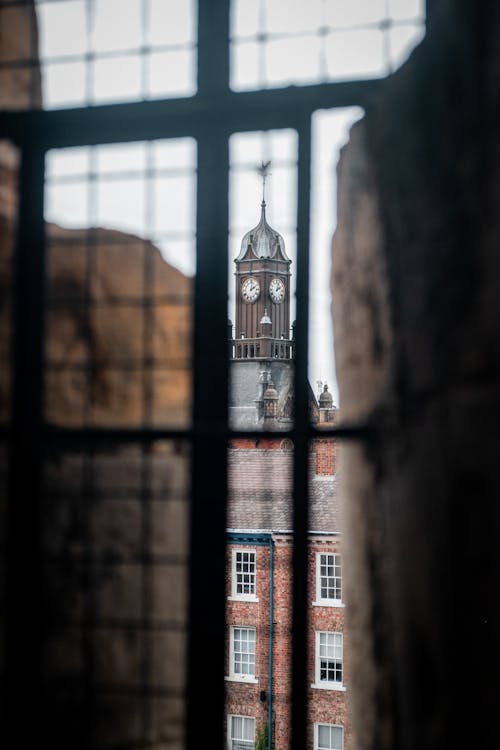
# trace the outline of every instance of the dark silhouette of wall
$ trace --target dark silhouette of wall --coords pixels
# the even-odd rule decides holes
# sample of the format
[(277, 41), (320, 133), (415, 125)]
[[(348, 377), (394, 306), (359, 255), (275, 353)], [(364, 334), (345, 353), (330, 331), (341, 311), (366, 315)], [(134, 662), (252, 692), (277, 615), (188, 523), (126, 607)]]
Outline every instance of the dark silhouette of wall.
[(344, 445), (340, 457), (348, 507), (347, 575), (349, 571), (351, 640), (353, 647), (353, 712), (359, 748), (435, 749), (469, 743), (475, 747), (499, 747), (500, 737), (497, 709), (500, 666), (500, 511), (499, 436), (500, 410), (500, 239), (499, 185), (500, 161), (499, 99), (500, 83), (500, 8), (493, 3), (440, 2), (425, 40), (367, 109), (364, 121), (355, 126), (339, 166), (339, 224), (334, 243), (333, 293), (337, 359), (343, 420), (367, 421), (373, 430), (363, 446)]

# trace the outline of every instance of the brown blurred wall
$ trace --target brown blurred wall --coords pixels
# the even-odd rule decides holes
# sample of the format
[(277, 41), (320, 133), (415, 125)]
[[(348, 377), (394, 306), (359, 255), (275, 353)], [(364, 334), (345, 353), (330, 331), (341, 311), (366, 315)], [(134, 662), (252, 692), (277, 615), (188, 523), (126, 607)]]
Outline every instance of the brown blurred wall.
[(399, 72), (390, 78), (352, 132), (339, 164), (338, 227), (334, 238), (332, 283), (336, 357), (343, 420), (366, 425), (370, 430), (360, 444), (342, 445), (340, 460), (347, 510), (346, 569), (352, 653), (352, 703), (359, 750), (435, 750), (467, 744), (477, 747), (499, 748), (498, 679), (500, 672), (500, 474), (498, 470), (500, 409), (500, 47), (499, 4), (441, 1), (430, 21), (427, 37)]

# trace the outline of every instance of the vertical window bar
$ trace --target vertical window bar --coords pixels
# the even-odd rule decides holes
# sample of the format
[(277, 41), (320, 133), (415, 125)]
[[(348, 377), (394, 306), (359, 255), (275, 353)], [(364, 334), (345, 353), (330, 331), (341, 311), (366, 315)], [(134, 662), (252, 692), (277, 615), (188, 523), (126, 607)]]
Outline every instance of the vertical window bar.
[[(228, 380), (227, 365), (227, 343), (224, 335), (227, 325), (227, 270), (226, 255), (228, 224), (227, 196), (228, 192), (228, 136), (208, 129), (198, 147), (197, 269), (195, 283), (194, 335), (194, 389), (191, 541), (190, 546), (190, 579), (188, 705), (187, 749), (194, 750), (202, 746), (209, 735), (214, 747), (223, 747), (225, 588), (225, 543), (227, 447), (226, 429)], [(211, 676), (210, 691), (201, 690), (199, 666), (202, 662)]]
[(311, 154), (311, 125), (309, 115), (299, 129), (297, 221), (297, 277), (296, 284), (297, 306), (295, 380), (295, 435), (293, 503), (294, 521), (293, 568), (292, 698), (292, 750), (303, 750), (307, 745), (307, 609), (306, 604), (308, 600), (307, 581), (308, 495), (308, 443), (307, 436), (309, 425), (308, 369), (307, 365), (308, 339), (309, 244), (310, 182)]
[[(228, 385), (227, 343), (225, 336), (227, 321), (228, 152), (228, 133), (218, 124), (207, 123), (198, 143), (197, 222), (197, 268), (195, 277), (193, 404), (193, 450), (190, 552), (190, 584), (186, 749), (196, 750), (205, 744), (208, 736), (213, 747), (223, 747), (225, 602), (225, 537), (227, 474), (227, 446), (226, 442)], [(215, 96), (228, 90), (229, 64), (229, 0), (214, 3), (209, 0), (199, 0), (198, 88), (200, 96)], [(202, 662), (212, 681), (208, 692), (201, 688), (199, 666)]]
[(425, 0), (426, 27), (428, 28), (431, 21), (434, 16), (436, 9), (438, 3), (437, 0)]
[(229, 92), (229, 28), (230, 0), (198, 0), (198, 92), (200, 96), (210, 96), (224, 94)]
[(36, 141), (22, 150), (19, 180), (19, 206), (16, 251), (14, 259), (14, 295), (12, 345), (12, 365), (13, 379), (8, 511), (7, 516), (7, 567), (5, 669), (5, 714), (7, 725), (4, 736), (19, 736), (20, 726), (27, 746), (39, 744), (43, 733), (40, 714), (42, 617), (41, 574), (41, 512), (43, 344), (45, 254), (43, 208), (44, 153)]

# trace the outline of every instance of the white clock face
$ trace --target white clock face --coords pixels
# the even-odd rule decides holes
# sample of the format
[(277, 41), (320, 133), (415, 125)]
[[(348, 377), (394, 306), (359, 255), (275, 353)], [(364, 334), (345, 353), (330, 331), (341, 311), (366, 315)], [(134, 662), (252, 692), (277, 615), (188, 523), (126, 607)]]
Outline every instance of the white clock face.
[(283, 281), (279, 278), (275, 278), (271, 280), (269, 287), (269, 293), (271, 298), (274, 303), (280, 303), (284, 300), (285, 294), (285, 285)]
[(247, 302), (253, 303), (257, 300), (260, 294), (260, 287), (259, 282), (255, 279), (250, 277), (244, 280), (241, 287), (242, 298)]

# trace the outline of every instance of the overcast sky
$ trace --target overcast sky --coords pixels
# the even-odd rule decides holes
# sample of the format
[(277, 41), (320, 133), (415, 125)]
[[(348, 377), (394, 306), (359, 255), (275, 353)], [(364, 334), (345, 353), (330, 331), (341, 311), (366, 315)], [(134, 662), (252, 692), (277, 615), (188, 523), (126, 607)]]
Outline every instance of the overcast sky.
[[(189, 96), (195, 92), (195, 15), (192, 0), (37, 0), (45, 106), (50, 108), (168, 96)], [(231, 84), (237, 90), (385, 75), (407, 57), (408, 51), (420, 40), (423, 0), (234, 0), (232, 17)], [(195, 271), (195, 144), (185, 139), (169, 143), (164, 141), (149, 149), (142, 144), (69, 150), (49, 155), (49, 181), (46, 199), (46, 219), (70, 227), (99, 225), (147, 236), (157, 243), (167, 260), (189, 275)], [(334, 369), (329, 290), (331, 239), (336, 223), (336, 191), (335, 170), (340, 148), (347, 141), (349, 126), (363, 114), (358, 108), (317, 112), (313, 121), (313, 155), (311, 235), (310, 381), (316, 391), (316, 380), (327, 380), (338, 404)], [(262, 159), (272, 159), (271, 174), (266, 187), (269, 223), (284, 236), (289, 256), (295, 261), (296, 164), (297, 145), (294, 131), (267, 134), (238, 134), (231, 138), (230, 235), (228, 245), (230, 276), (230, 314), (233, 318), (233, 260), (238, 252), (242, 234), (259, 222), (262, 183), (255, 170)], [(98, 174), (100, 179), (88, 182), (88, 170)]]

